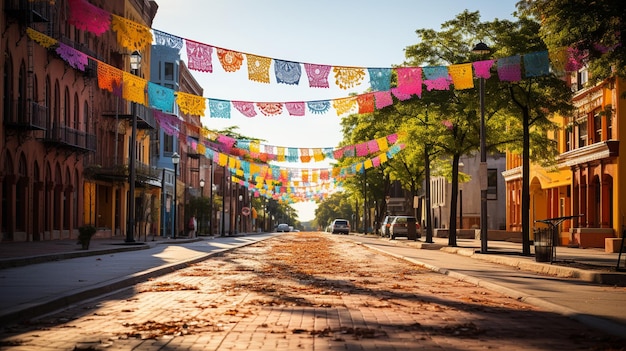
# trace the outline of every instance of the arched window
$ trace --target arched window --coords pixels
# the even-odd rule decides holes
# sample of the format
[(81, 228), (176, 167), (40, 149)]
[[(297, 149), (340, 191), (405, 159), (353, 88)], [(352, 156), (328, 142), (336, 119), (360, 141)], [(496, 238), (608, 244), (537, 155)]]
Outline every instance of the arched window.
[(53, 123), (52, 114), (53, 109), (52, 108), (52, 94), (50, 78), (47, 74), (45, 84), (45, 93), (44, 99), (45, 99), (44, 103), (46, 108), (46, 125), (48, 130), (52, 127)]
[(63, 114), (64, 120), (62, 124), (62, 125), (71, 127), (72, 120), (70, 115), (71, 111), (70, 100), (70, 95), (68, 87), (66, 87), (64, 93), (64, 100), (63, 109), (64, 113)]
[(79, 121), (80, 117), (79, 110), (80, 106), (79, 105), (79, 100), (78, 95), (79, 94), (75, 93), (74, 98), (74, 104), (73, 108), (74, 112), (73, 120), (73, 124), (72, 128), (76, 130), (80, 130), (80, 125)]
[(84, 129), (86, 133), (93, 133), (91, 129), (89, 112), (89, 106), (87, 101), (84, 101), (83, 106), (83, 118), (82, 122), (85, 127)]
[(26, 72), (25, 63), (22, 61), (20, 65), (20, 69), (18, 75), (18, 86), (16, 99), (17, 101), (17, 117), (18, 121), (27, 121), (26, 115), (27, 111), (26, 107), (27, 99), (27, 94), (26, 89), (27, 85), (26, 82), (27, 76)]
[[(10, 240), (12, 239), (12, 237), (8, 230), (11, 225), (11, 217), (9, 214), (9, 209), (13, 207), (14, 204), (9, 202), (11, 187), (11, 183), (4, 181), (2, 184), (2, 204), (1, 208), (3, 221), (1, 221), (2, 225), (2, 231), (4, 234), (3, 239)], [(4, 168), (3, 171), (5, 175), (14, 174), (13, 163), (11, 156), (7, 151), (5, 154)]]
[(11, 121), (12, 115), (12, 103), (13, 97), (12, 90), (13, 86), (12, 81), (12, 59), (9, 52), (5, 52), (5, 61), (3, 67), (3, 113), (5, 121)]
[(58, 128), (61, 124), (61, 115), (60, 88), (58, 80), (55, 81), (54, 93), (54, 97), (53, 118), (54, 122), (53, 124), (53, 128)]
[(18, 167), (18, 175), (19, 177), (16, 185), (15, 208), (16, 209), (15, 213), (16, 221), (15, 223), (17, 231), (26, 231), (26, 215), (28, 212), (27, 206), (28, 190), (28, 179), (27, 164), (25, 156), (22, 154), (20, 157)]
[(72, 199), (73, 205), (72, 203), (73, 215), (73, 225), (75, 228), (79, 226), (79, 194), (79, 190), (83, 189), (82, 182), (79, 177), (79, 173), (76, 168), (74, 171), (74, 182), (75, 186), (72, 193)]

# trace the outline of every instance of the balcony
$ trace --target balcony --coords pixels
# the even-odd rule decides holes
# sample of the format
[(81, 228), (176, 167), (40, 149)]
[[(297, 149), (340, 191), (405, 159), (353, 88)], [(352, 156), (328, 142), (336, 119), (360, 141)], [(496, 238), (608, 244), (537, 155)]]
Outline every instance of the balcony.
[[(137, 116), (137, 128), (146, 130), (147, 129), (157, 130), (157, 123), (154, 117), (152, 109), (140, 104), (135, 104), (135, 109)], [(132, 120), (133, 115), (122, 111), (120, 111), (117, 115), (114, 110), (109, 112), (103, 113), (103, 116), (108, 117), (124, 119)]]
[(5, 117), (4, 124), (9, 128), (28, 130), (46, 130), (46, 125), (47, 107), (33, 102), (28, 102), (24, 100), (15, 100), (7, 106), (5, 106)]
[(558, 159), (559, 163), (568, 167), (572, 167), (581, 164), (619, 156), (619, 140), (609, 140), (596, 143), (569, 151), (561, 154)]
[(35, 2), (31, 0), (5, 0), (4, 9), (8, 16), (17, 19), (22, 23), (45, 22), (49, 22), (51, 11), (51, 1), (39, 1)]
[[(120, 160), (113, 157), (92, 154), (84, 160), (85, 172), (89, 178), (113, 182), (127, 182), (129, 178), (129, 159)], [(160, 186), (162, 171), (136, 160), (136, 185), (140, 187), (145, 184), (157, 185)]]
[(89, 57), (88, 63), (85, 67), (84, 71), (76, 70), (77, 74), (79, 72), (83, 74), (87, 78), (97, 78), (97, 66), (96, 62), (91, 58), (94, 58), (102, 61), (103, 59), (93, 50), (91, 50), (87, 44), (76, 42), (65, 36), (56, 34), (52, 34), (51, 37), (56, 38), (61, 42), (73, 48)]
[(90, 134), (64, 126), (56, 126), (46, 131), (43, 140), (44, 143), (58, 147), (65, 148), (80, 152), (95, 152), (97, 145), (97, 143), (95, 135)]

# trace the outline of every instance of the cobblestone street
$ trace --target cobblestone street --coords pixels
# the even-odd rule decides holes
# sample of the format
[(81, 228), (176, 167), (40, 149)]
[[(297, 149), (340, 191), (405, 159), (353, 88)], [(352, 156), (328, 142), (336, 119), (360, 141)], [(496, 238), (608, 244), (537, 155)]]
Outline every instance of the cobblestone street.
[(602, 334), (560, 315), (547, 312), (480, 287), (456, 280), (366, 248), (337, 235), (304, 232), (286, 234), (221, 254), (205, 261), (125, 290), (60, 311), (29, 323), (4, 327), (0, 336), (0, 350), (341, 350), (575, 350), (625, 350), (624, 340)]

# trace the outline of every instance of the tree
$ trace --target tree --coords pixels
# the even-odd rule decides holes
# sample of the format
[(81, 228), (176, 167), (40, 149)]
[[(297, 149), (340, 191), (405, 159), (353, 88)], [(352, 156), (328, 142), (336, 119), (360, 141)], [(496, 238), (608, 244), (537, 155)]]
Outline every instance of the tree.
[[(319, 226), (323, 226), (324, 228), (332, 222), (336, 218), (340, 218), (351, 219), (354, 212), (347, 196), (343, 193), (334, 193), (329, 196), (322, 202), (319, 205), (315, 211), (315, 220)], [(353, 227), (354, 223), (352, 223)]]
[[(547, 131), (555, 129), (549, 118), (552, 114), (567, 111), (570, 93), (563, 81), (553, 75), (528, 78), (512, 83), (501, 82), (496, 74), (492, 74), (485, 85), (486, 97), (485, 115), (487, 146), (489, 152), (504, 151), (508, 148), (523, 151), (524, 167), (524, 189), (522, 211), (527, 215), (523, 225), (524, 251), (529, 251), (529, 209), (528, 172), (531, 159), (543, 159), (554, 160), (557, 151), (553, 142), (548, 139)], [(442, 30), (438, 32), (431, 29), (416, 30), (421, 42), (406, 49), (408, 63), (412, 65), (449, 65), (486, 59), (469, 52), (475, 43), (486, 41), (491, 48), (493, 58), (527, 54), (548, 49), (538, 36), (539, 24), (530, 18), (524, 17), (515, 22), (497, 19), (491, 22), (480, 22), (480, 13), (465, 11), (442, 25)], [(479, 119), (477, 115), (479, 98), (477, 89), (451, 90), (425, 92), (422, 99), (413, 99), (406, 103), (428, 111), (430, 118), (426, 126), (417, 137), (433, 147), (433, 154), (442, 159), (451, 160), (451, 177), (452, 188), (449, 245), (456, 245), (456, 216), (458, 185), (458, 161), (460, 156), (475, 152), (479, 145)]]
[[(458, 163), (461, 156), (475, 152), (479, 146), (480, 123), (477, 114), (479, 98), (477, 89), (453, 89), (451, 86), (449, 90), (435, 90), (424, 92), (422, 99), (415, 99), (399, 104), (398, 110), (403, 111), (410, 105), (408, 112), (416, 116), (425, 116), (419, 119), (421, 127), (416, 130), (415, 139), (420, 140), (428, 146), (428, 155), (451, 163), (449, 178), (452, 184), (452, 194), (450, 204), (449, 245), (456, 246), (456, 215), (458, 187)], [(407, 65), (416, 66), (447, 66), (483, 59), (471, 53), (472, 46), (482, 40), (488, 34), (488, 24), (481, 23), (479, 12), (464, 11), (453, 19), (442, 24), (440, 32), (430, 29), (420, 29), (416, 31), (420, 39), (419, 43), (406, 48)], [(505, 144), (510, 141), (509, 135), (494, 132), (503, 125), (510, 116), (501, 112), (508, 100), (493, 83), (488, 90), (490, 98), (486, 120), (488, 143), (493, 150), (495, 145)]]
[(570, 48), (587, 56), (591, 64), (592, 77), (601, 80), (612, 75), (612, 69), (621, 76), (626, 75), (626, 47), (622, 43), (626, 35), (626, 8), (622, 0), (601, 0), (597, 1), (585, 0), (523, 0), (518, 3), (518, 9), (522, 17), (531, 17), (540, 20), (539, 34), (550, 50), (558, 50), (565, 47)]
[[(571, 91), (561, 79), (551, 74), (537, 77), (526, 78), (513, 84), (507, 84), (510, 97), (514, 105), (513, 113), (517, 111), (521, 112), (521, 125), (517, 123), (509, 125), (511, 129), (521, 130), (522, 136), (522, 143), (513, 143), (508, 146), (510, 151), (516, 151), (522, 154), (522, 193), (521, 198), (522, 242), (523, 254), (530, 255), (530, 191), (529, 187), (530, 167), (531, 160), (538, 161), (544, 163), (553, 161), (558, 151), (553, 140), (549, 139), (546, 132), (555, 128), (549, 117), (556, 113), (565, 114), (571, 111)], [(492, 26), (498, 32), (507, 34), (498, 36), (501, 47), (499, 54), (504, 55), (510, 55), (536, 51), (547, 50), (546, 45), (536, 36), (540, 31), (540, 24), (527, 17), (522, 17), (517, 23), (495, 21)]]

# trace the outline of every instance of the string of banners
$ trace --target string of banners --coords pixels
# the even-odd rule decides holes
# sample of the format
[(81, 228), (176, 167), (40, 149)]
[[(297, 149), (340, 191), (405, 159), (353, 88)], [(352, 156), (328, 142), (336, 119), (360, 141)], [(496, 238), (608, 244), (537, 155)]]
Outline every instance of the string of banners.
[(371, 168), (380, 166), (405, 148), (406, 143), (398, 142), (385, 151), (343, 167), (305, 169), (280, 167), (268, 164), (252, 162), (208, 148), (203, 149), (204, 155), (218, 165), (227, 168), (231, 176), (231, 181), (254, 192), (255, 196), (266, 196), (282, 202), (314, 201), (320, 200), (340, 188), (346, 178), (362, 173)]
[[(162, 100), (161, 110), (170, 112), (174, 102), (190, 110), (189, 114), (204, 116), (208, 104), (211, 118), (230, 118), (233, 108), (249, 118), (259, 115), (272, 116), (286, 112), (292, 116), (302, 116), (307, 109), (312, 113), (326, 113), (333, 107), (339, 116), (348, 113), (368, 113), (393, 104), (392, 95), (401, 100), (409, 99), (414, 95), (421, 97), (423, 85), (428, 90), (448, 90), (453, 84), (455, 89), (473, 88), (473, 77), (489, 78), (492, 66), (496, 63), (499, 80), (504, 81), (518, 81), (522, 79), (522, 65), (526, 77), (545, 75), (550, 72), (550, 60), (555, 70), (575, 70), (583, 64), (579, 53), (566, 49), (550, 54), (546, 51), (513, 56), (499, 59), (444, 66), (381, 68), (371, 68), (351, 66), (336, 66), (297, 62), (251, 54), (218, 47), (157, 30), (107, 12), (83, 0), (70, 0), (69, 22), (78, 28), (99, 35), (111, 29), (117, 32), (117, 38), (120, 45), (130, 50), (141, 50), (152, 44), (169, 47), (178, 50), (186, 48), (189, 69), (203, 72), (213, 72), (213, 53), (215, 52), (225, 72), (235, 72), (241, 69), (247, 60), (248, 78), (252, 81), (269, 83), (272, 64), (276, 83), (298, 85), (304, 69), (311, 87), (328, 88), (330, 71), (334, 73), (334, 81), (340, 88), (347, 89), (362, 84), (368, 74), (372, 92), (365, 94), (336, 99), (307, 101), (273, 102), (256, 102), (197, 97), (179, 97), (180, 93), (159, 87), (147, 87), (150, 105), (159, 108), (153, 100)], [(391, 73), (395, 70), (398, 77), (397, 87), (391, 88)]]
[[(522, 57), (527, 77), (544, 75), (549, 73), (549, 59), (547, 51), (537, 52), (491, 60), (447, 66), (380, 68), (369, 69), (373, 91), (361, 94), (327, 100), (275, 102), (260, 102), (229, 100), (207, 98), (165, 87), (114, 67), (29, 27), (26, 32), (32, 40), (49, 49), (53, 50), (73, 68), (83, 71), (93, 62), (96, 67), (99, 87), (118, 95), (126, 100), (167, 112), (172, 113), (175, 103), (182, 112), (190, 115), (205, 116), (208, 105), (210, 118), (230, 118), (233, 108), (246, 117), (267, 116), (276, 116), (286, 112), (291, 116), (304, 116), (307, 110), (313, 114), (326, 114), (333, 108), (338, 116), (353, 113), (371, 113), (393, 104), (393, 95), (402, 102), (416, 96), (421, 97), (424, 85), (428, 91), (435, 90), (463, 89), (473, 88), (473, 77), (490, 78), (492, 65), (497, 64), (497, 72), (501, 81), (521, 81)], [(391, 71), (395, 70), (397, 77), (397, 86), (389, 89)], [(379, 80), (384, 75), (389, 83), (380, 84)], [(388, 73), (380, 73), (385, 69)]]

